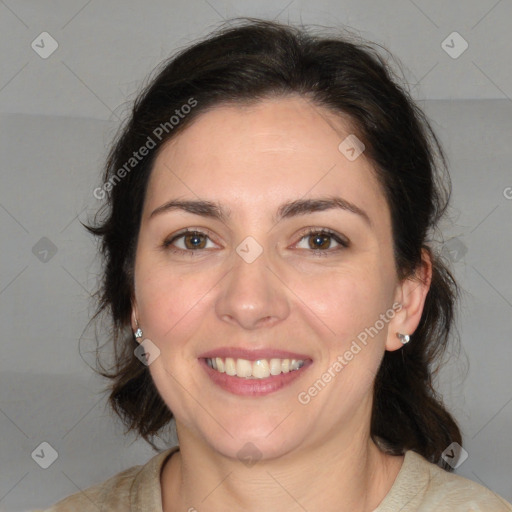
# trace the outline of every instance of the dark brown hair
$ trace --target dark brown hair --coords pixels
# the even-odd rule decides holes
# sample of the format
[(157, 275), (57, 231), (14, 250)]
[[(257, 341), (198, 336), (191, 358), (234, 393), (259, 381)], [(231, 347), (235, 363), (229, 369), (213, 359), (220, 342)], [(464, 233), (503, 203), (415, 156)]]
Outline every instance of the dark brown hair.
[[(223, 103), (249, 103), (267, 98), (297, 94), (350, 120), (354, 133), (366, 145), (364, 155), (372, 163), (390, 208), (397, 274), (401, 279), (412, 276), (422, 263), (422, 248), (427, 249), (433, 261), (433, 276), (420, 323), (410, 342), (398, 351), (386, 352), (375, 380), (371, 430), (372, 439), (383, 441), (388, 453), (401, 454), (410, 449), (450, 470), (439, 458), (443, 450), (454, 441), (462, 444), (459, 428), (434, 389), (433, 380), (453, 329), (455, 303), (458, 296), (458, 288), (449, 270), (429, 246), (429, 238), (448, 205), (451, 187), (442, 148), (426, 117), (396, 78), (378, 45), (360, 40), (352, 34), (314, 35), (311, 30), (261, 20), (242, 19), (183, 50), (162, 65), (134, 102), (132, 113), (117, 137), (108, 157), (101, 193), (108, 199), (88, 231), (100, 237), (104, 268), (96, 315), (107, 312), (112, 322), (111, 336), (115, 350), (114, 362), (108, 373), (100, 362), (99, 374), (111, 379), (109, 402), (129, 430), (133, 430), (154, 446), (151, 439), (170, 423), (173, 416), (156, 389), (148, 369), (133, 353), (137, 345), (131, 329), (134, 257), (146, 188), (154, 160), (161, 146), (188, 126), (199, 115)], [(152, 146), (145, 156), (132, 161), (133, 153), (143, 146)]]

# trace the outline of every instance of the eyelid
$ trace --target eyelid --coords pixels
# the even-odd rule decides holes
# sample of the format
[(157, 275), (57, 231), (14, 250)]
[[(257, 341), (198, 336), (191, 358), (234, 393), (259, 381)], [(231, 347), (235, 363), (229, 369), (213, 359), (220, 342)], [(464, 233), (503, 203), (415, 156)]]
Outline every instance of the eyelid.
[[(192, 234), (196, 233), (200, 235), (204, 235), (213, 242), (217, 244), (215, 237), (211, 231), (206, 228), (199, 228), (189, 227), (181, 230), (165, 238), (164, 242), (161, 244), (166, 248), (171, 247), (173, 242), (182, 237), (190, 233)], [(177, 247), (176, 250), (184, 252), (197, 252), (195, 251), (185, 251)]]
[[(323, 227), (308, 227), (300, 232), (300, 237), (299, 241), (294, 244), (294, 246), (301, 242), (305, 238), (314, 234), (326, 235), (335, 240), (341, 247), (341, 249), (345, 249), (351, 246), (351, 241), (344, 235), (333, 230), (329, 228)], [(324, 250), (320, 249), (316, 250), (309, 249), (312, 253), (319, 254), (323, 254), (332, 253), (337, 251), (336, 247), (335, 249), (330, 249)]]
[[(339, 253), (341, 251), (350, 247), (352, 242), (344, 235), (327, 227), (321, 227), (309, 226), (300, 231), (300, 238), (292, 247), (298, 245), (303, 239), (315, 234), (325, 235), (331, 238), (337, 243), (339, 247), (327, 249), (300, 249), (309, 253), (313, 256), (327, 256)], [(194, 250), (192, 249), (183, 249), (172, 245), (175, 241), (190, 233), (204, 236), (209, 239), (212, 243), (217, 244), (215, 237), (209, 229), (203, 228), (188, 227), (183, 229), (172, 235), (166, 238), (162, 244), (162, 249), (179, 254), (190, 256), (199, 256), (207, 250), (212, 250), (206, 248)]]

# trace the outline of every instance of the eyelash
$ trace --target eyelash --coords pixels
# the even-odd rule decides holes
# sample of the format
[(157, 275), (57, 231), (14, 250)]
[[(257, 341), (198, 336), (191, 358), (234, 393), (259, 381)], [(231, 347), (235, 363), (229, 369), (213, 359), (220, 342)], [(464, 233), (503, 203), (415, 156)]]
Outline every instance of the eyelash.
[[(308, 249), (316, 256), (327, 256), (333, 253), (347, 248), (350, 246), (350, 242), (339, 235), (335, 232), (327, 228), (308, 228), (300, 235), (301, 237), (297, 243), (301, 242), (305, 238), (315, 235), (326, 236), (331, 238), (338, 243), (341, 247), (337, 249), (330, 249), (326, 250), (320, 249)], [(171, 238), (164, 241), (162, 245), (163, 248), (177, 254), (187, 254), (192, 257), (195, 256), (194, 252), (201, 252), (201, 249), (195, 250), (186, 250), (177, 248), (172, 245), (172, 243), (188, 234), (205, 236), (211, 240), (209, 233), (199, 230), (187, 228), (187, 229), (175, 235)]]

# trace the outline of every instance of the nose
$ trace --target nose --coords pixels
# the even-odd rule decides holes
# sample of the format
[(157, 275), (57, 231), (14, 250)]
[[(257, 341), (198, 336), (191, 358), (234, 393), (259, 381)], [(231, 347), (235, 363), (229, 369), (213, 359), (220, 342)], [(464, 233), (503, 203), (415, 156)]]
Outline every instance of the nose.
[(265, 249), (255, 260), (245, 259), (236, 252), (233, 256), (233, 267), (226, 277), (221, 282), (223, 287), (217, 298), (215, 307), (218, 317), (222, 320), (247, 330), (253, 330), (263, 327), (270, 327), (282, 321), (289, 315), (290, 307), (288, 299), (287, 290), (283, 277), (271, 267), (271, 263)]

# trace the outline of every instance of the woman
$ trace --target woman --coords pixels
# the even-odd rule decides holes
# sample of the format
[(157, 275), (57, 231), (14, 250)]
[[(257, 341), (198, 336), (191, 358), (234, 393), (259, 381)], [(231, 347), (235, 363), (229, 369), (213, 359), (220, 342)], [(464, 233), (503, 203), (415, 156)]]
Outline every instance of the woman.
[(423, 511), (512, 510), (505, 500), (484, 487), (451, 473), (450, 459), (462, 443), (459, 428), (432, 388), (432, 374), (450, 336), (458, 285), (429, 244), (429, 237), (446, 208), (450, 187), (440, 179), (445, 166), (443, 152), (424, 115), (392, 77), (384, 60), (371, 46), (345, 37), (315, 37), (306, 31), (269, 22), (248, 20), (191, 46), (166, 63), (136, 101), (131, 117), (110, 153), (103, 185), (94, 195), (108, 198), (106, 216), (89, 230), (101, 238), (106, 265), (98, 313), (108, 310), (113, 320), (117, 361), (113, 373), (101, 372), (113, 380), (109, 402), (129, 427), (149, 442), (175, 418), (179, 444), (156, 455), (146, 465), (133, 467), (90, 489), (61, 500), (50, 511), (81, 510), (216, 511), (220, 510)]

